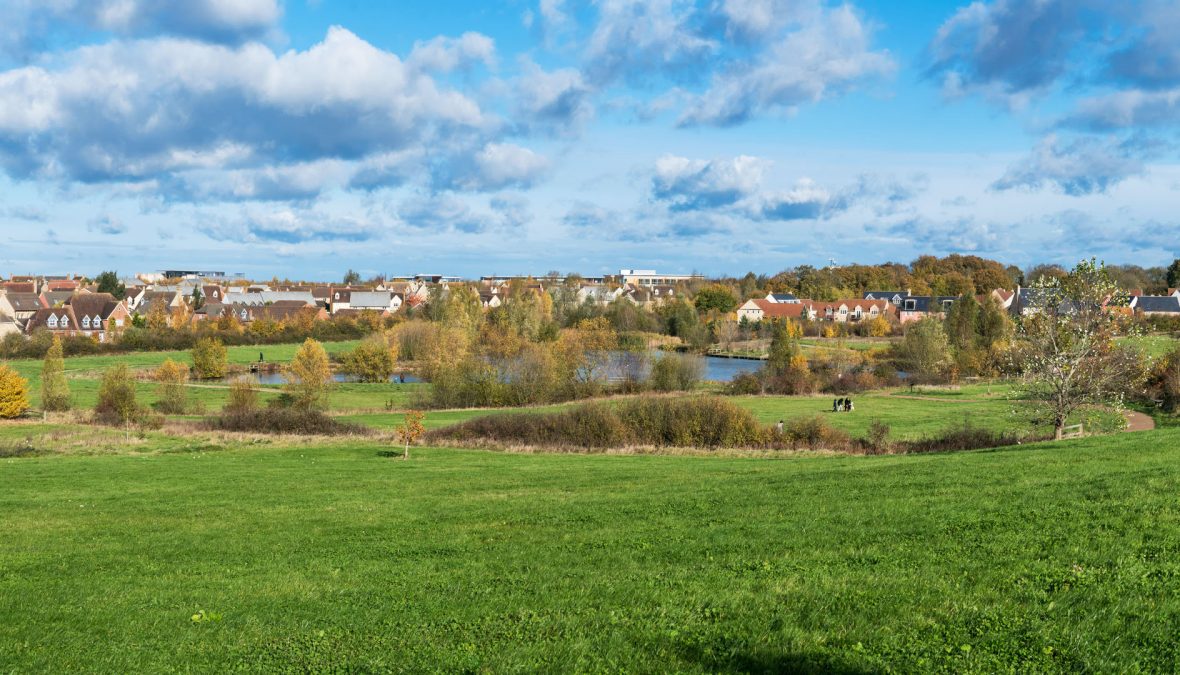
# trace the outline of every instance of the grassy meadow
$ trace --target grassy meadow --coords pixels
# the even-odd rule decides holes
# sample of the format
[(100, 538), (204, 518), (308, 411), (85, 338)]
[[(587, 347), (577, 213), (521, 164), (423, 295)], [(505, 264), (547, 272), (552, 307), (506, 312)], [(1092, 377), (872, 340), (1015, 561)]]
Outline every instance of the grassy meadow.
[[(120, 449), (120, 433), (105, 432), (111, 453), (0, 458), (0, 671), (24, 672), (198, 670), (600, 671), (1069, 672), (1174, 671), (1180, 664), (1174, 628), (1180, 618), (1180, 502), (1180, 430), (1163, 430), (993, 451), (938, 455), (866, 457), (798, 455), (778, 459), (684, 456), (529, 455), (428, 448), (400, 462), (380, 440), (323, 442), (199, 440), (149, 434)], [(0, 440), (42, 434), (64, 445), (89, 430), (3, 424)]]

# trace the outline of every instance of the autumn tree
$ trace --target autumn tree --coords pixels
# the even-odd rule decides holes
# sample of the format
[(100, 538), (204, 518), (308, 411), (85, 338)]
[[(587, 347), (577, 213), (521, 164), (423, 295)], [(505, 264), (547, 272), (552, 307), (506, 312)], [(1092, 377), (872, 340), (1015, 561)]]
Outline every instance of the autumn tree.
[(773, 322), (771, 342), (766, 364), (764, 368), (764, 387), (768, 386), (774, 392), (788, 394), (802, 394), (812, 390), (813, 380), (806, 357), (802, 353), (799, 343), (802, 333), (802, 327), (799, 323), (789, 320), (777, 320)]
[(343, 355), (342, 359), (344, 372), (357, 377), (359, 381), (372, 383), (387, 382), (393, 374), (396, 364), (396, 356), (383, 335), (372, 335), (365, 339), (353, 350)]
[(295, 407), (307, 410), (325, 410), (328, 406), (327, 398), (332, 378), (328, 356), (322, 345), (312, 338), (307, 338), (296, 354), (292, 362), (287, 368), (288, 382), (285, 390), (293, 397)]
[(160, 412), (168, 414), (183, 414), (187, 407), (187, 389), (184, 384), (188, 381), (189, 370), (187, 366), (171, 359), (167, 359), (152, 373), (157, 384), (157, 400), (156, 407)]
[(22, 377), (11, 367), (0, 365), (0, 418), (12, 419), (21, 416), (29, 409), (28, 384), (26, 379)]
[(705, 314), (712, 312), (716, 312), (720, 314), (726, 314), (735, 310), (738, 305), (738, 300), (727, 286), (720, 284), (711, 284), (698, 291), (693, 301), (698, 313)]
[(942, 321), (932, 316), (909, 325), (902, 340), (897, 347), (897, 357), (900, 365), (911, 374), (926, 377), (933, 377), (943, 374), (950, 361), (950, 345)]
[(103, 372), (99, 388), (95, 411), (97, 418), (104, 423), (121, 425), (129, 423), (139, 415), (139, 407), (137, 401), (135, 381), (126, 364), (119, 363)]
[(1081, 262), (1063, 277), (1043, 276), (1033, 286), (1031, 312), (1021, 318), (1017, 335), (1022, 342), (1020, 369), (1024, 376), (1018, 390), (1019, 398), (1025, 401), (1034, 421), (1052, 424), (1056, 438), (1060, 439), (1069, 417), (1082, 407), (1091, 405), (1121, 407), (1124, 395), (1142, 379), (1140, 356), (1118, 346), (1115, 341), (1120, 322), (1119, 313), (1110, 310), (1109, 304), (1123, 295), (1103, 264), (1092, 259)]
[(197, 341), (191, 351), (193, 367), (197, 377), (203, 379), (216, 379), (224, 377), (228, 368), (227, 349), (218, 339), (206, 337)]
[(345, 286), (352, 286), (360, 283), (361, 277), (359, 273), (350, 268), (345, 274), (342, 281)]
[(156, 332), (162, 331), (169, 327), (170, 314), (162, 302), (153, 302), (150, 307), (145, 320), (145, 327), (151, 331)]
[(52, 344), (46, 354), (42, 369), (41, 380), (41, 391), (42, 409), (46, 411), (65, 411), (70, 409), (71, 403), (69, 385), (64, 373), (64, 359), (62, 345), (59, 336), (54, 336)]
[(404, 446), (402, 460), (409, 460), (409, 446), (417, 441), (425, 431), (424, 420), (424, 414), (416, 410), (410, 410), (405, 413), (402, 424), (397, 427), (397, 433)]
[(1166, 276), (1166, 281), (1169, 288), (1180, 288), (1180, 259), (1174, 259), (1167, 269)]

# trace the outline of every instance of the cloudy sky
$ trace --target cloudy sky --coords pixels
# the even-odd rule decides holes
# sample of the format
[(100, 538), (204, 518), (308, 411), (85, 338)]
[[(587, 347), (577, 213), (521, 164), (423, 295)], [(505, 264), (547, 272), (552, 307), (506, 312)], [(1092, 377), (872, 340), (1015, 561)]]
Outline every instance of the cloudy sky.
[(1180, 4), (1171, 1), (1015, 0), (963, 3), (862, 0), (841, 4), (809, 0), (532, 0), (369, 3), (347, 0), (0, 0), (0, 273), (138, 271), (181, 267), (299, 278), (336, 278), (349, 266), (365, 273), (516, 274), (561, 270), (595, 274), (630, 267), (711, 273), (774, 272), (799, 263), (909, 261), (921, 253), (974, 253), (1022, 265), (1097, 255), (1109, 261), (1161, 265), (1180, 253)]

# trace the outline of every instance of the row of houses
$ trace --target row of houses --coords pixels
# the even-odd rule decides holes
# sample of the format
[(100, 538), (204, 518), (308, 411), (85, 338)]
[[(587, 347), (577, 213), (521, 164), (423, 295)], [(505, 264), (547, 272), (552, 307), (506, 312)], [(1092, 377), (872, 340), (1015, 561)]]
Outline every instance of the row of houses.
[[(894, 319), (903, 324), (933, 316), (944, 317), (958, 297), (954, 296), (916, 296), (906, 291), (872, 291), (864, 293), (862, 298), (828, 301), (817, 301), (800, 299), (790, 294), (770, 294), (763, 298), (749, 300), (738, 308), (738, 319), (753, 322), (769, 319), (785, 318), (816, 321), (854, 322), (882, 317)], [(1180, 317), (1180, 289), (1168, 289), (1168, 295), (1149, 296), (1136, 289), (1120, 305), (1136, 315)], [(999, 289), (977, 297), (980, 303), (993, 298), (1000, 308), (1013, 314), (1028, 315), (1035, 313), (1044, 302), (1042, 289), (1019, 287), (1014, 291)]]

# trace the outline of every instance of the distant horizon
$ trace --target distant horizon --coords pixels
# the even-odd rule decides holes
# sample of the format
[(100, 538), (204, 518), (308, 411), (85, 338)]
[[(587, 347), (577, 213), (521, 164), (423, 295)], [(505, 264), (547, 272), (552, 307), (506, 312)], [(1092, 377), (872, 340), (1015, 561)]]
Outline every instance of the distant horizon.
[(1180, 43), (1170, 38), (1180, 26), (1174, 3), (1134, 2), (1116, 6), (1055, 0), (943, 0), (920, 4), (864, 0), (698, 0), (686, 2), (528, 0), (500, 3), (448, 0), (427, 5), (270, 0), (159, 2), (104, 0), (41, 3), (1, 0), (8, 20), (0, 47), (0, 270), (132, 268), (147, 260), (187, 260), (253, 274), (328, 276), (347, 266), (369, 275), (392, 269), (434, 269), (465, 276), (560, 268), (600, 275), (621, 263), (722, 275), (836, 261), (912, 260), (918, 252), (976, 254), (1023, 267), (1042, 262), (1066, 265), (1094, 254), (1113, 264), (1165, 265), (1180, 254), (1180, 105)]

